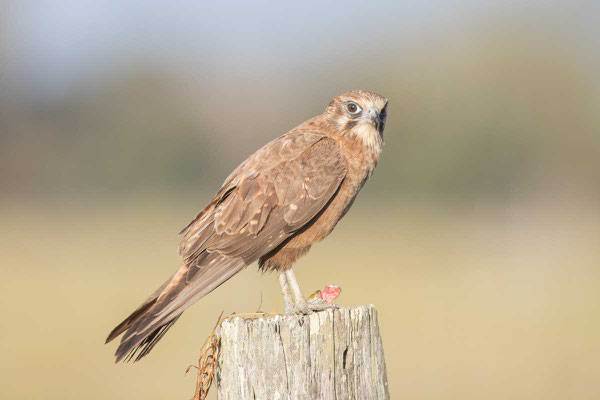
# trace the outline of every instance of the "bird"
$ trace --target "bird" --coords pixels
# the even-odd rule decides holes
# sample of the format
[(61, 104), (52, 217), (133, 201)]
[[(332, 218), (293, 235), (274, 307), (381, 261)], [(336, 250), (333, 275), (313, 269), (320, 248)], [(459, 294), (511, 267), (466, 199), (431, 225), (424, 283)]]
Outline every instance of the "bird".
[(240, 164), (226, 179), (214, 197), (180, 233), (183, 237), (179, 247), (182, 266), (109, 334), (106, 343), (123, 334), (115, 354), (116, 361), (138, 361), (148, 354), (187, 308), (249, 265), (257, 262), (260, 271), (277, 271), (282, 292), (285, 314), (306, 314), (337, 306), (333, 303), (314, 303), (306, 301), (291, 266), (316, 243), (328, 236), (353, 204), (358, 193), (373, 173), (383, 149), (388, 100), (382, 96), (366, 90), (353, 90), (342, 93), (331, 100), (322, 114), (308, 120), (262, 147)]

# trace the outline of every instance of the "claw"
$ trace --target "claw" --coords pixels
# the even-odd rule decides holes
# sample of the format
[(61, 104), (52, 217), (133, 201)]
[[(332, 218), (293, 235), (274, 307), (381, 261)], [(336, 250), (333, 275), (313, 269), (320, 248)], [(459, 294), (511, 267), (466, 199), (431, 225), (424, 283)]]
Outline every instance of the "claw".
[[(284, 299), (284, 311), (286, 315), (307, 315), (317, 311), (321, 311), (329, 309), (336, 309), (340, 307), (332, 302), (340, 295), (341, 289), (335, 285), (328, 285), (322, 290), (317, 291), (310, 296), (307, 301), (303, 295), (298, 284), (293, 269), (280, 272), (279, 279)], [(291, 292), (294, 294), (295, 302), (293, 301)]]

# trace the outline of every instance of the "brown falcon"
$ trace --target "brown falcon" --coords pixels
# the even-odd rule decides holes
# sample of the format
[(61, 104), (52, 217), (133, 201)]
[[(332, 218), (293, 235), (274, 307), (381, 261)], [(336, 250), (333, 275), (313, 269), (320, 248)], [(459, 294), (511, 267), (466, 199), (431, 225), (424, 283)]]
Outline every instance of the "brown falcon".
[(372, 92), (357, 90), (343, 93), (332, 100), (322, 114), (307, 121), (261, 148), (242, 163), (231, 173), (213, 199), (181, 232), (184, 236), (178, 250), (183, 259), (183, 266), (108, 335), (107, 342), (124, 333), (115, 355), (117, 362), (124, 358), (138, 360), (147, 354), (188, 307), (226, 281), (245, 267), (257, 261), (260, 269), (278, 271), (284, 299), (286, 313), (308, 313), (334, 304), (309, 304), (302, 294), (291, 265), (309, 250), (312, 244), (325, 238), (347, 212), (361, 188), (371, 175), (378, 161), (383, 146), (383, 133), (386, 117), (387, 99)]

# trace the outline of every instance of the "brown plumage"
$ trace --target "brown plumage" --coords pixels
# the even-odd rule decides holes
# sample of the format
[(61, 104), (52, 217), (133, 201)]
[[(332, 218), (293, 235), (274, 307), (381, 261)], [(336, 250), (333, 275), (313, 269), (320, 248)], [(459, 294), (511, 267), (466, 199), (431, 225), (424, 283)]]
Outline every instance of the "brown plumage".
[[(259, 149), (232, 172), (214, 198), (182, 232), (184, 236), (179, 248), (183, 261), (182, 267), (158, 289), (135, 311), (109, 334), (107, 342), (124, 333), (116, 353), (116, 361), (133, 358), (137, 361), (148, 353), (186, 308), (216, 288), (245, 267), (257, 261), (261, 269), (279, 271), (286, 311), (307, 313), (317, 308), (308, 305), (301, 292), (291, 269), (293, 263), (310, 249), (311, 245), (327, 236), (351, 206), (359, 190), (370, 176), (377, 163), (383, 143), (383, 132), (386, 116), (387, 100), (374, 93), (359, 90), (344, 93), (332, 100), (323, 114), (309, 120)], [(290, 285), (296, 301), (292, 300), (288, 286)]]

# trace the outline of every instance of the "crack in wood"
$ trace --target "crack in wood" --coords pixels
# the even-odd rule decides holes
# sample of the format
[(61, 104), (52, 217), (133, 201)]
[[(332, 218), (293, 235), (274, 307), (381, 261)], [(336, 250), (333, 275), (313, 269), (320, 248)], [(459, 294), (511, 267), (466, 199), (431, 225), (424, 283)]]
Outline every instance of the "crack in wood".
[(304, 316), (278, 316), (266, 318), (251, 318), (237, 317), (229, 318), (221, 324), (219, 332), (222, 348), (219, 359), (220, 369), (217, 382), (218, 398), (223, 400), (280, 399), (389, 399), (385, 363), (376, 310), (372, 305), (323, 311)]

